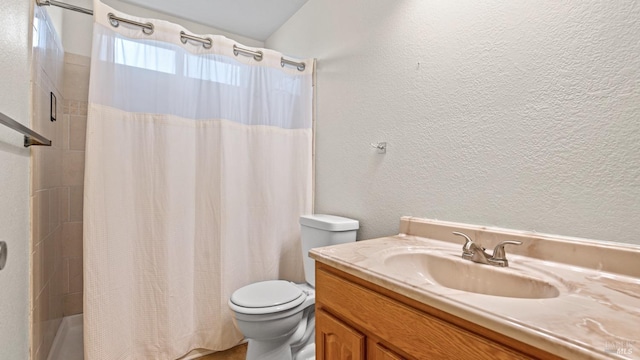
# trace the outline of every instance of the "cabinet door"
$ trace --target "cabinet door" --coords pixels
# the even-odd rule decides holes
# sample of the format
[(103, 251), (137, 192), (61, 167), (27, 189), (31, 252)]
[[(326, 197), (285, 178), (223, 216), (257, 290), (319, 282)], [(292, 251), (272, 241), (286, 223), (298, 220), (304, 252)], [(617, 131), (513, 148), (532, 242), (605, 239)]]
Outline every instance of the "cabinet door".
[(316, 359), (321, 360), (365, 360), (365, 336), (342, 322), (323, 310), (318, 310), (316, 314)]
[(381, 344), (369, 339), (367, 348), (368, 354), (368, 360), (405, 360), (404, 358), (383, 346)]

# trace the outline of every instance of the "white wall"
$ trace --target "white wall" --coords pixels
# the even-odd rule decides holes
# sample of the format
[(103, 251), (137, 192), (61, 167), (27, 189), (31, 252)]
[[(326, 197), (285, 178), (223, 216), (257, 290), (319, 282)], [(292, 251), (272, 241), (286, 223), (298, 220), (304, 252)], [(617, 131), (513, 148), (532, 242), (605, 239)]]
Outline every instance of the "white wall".
[[(28, 359), (28, 320), (29, 258), (28, 254), (29, 240), (29, 151), (22, 146), (23, 138), (19, 133), (0, 125), (0, 241), (7, 241), (9, 257), (6, 266), (0, 273), (0, 360)], [(21, 0), (4, 0), (0, 14), (0, 106), (0, 111), (26, 126), (30, 126), (30, 58), (31, 10), (32, 2)]]
[[(265, 43), (267, 47), (297, 56), (318, 58), (317, 87), (317, 137), (316, 212), (340, 214), (361, 220), (360, 239), (397, 233), (400, 215), (407, 215), (606, 240), (640, 244), (636, 229), (640, 216), (640, 10), (632, 1), (621, 2), (362, 0), (311, 0)], [(388, 141), (387, 155), (377, 155), (370, 142)]]
[[(203, 34), (222, 35), (235, 40), (244, 45), (255, 47), (264, 47), (264, 42), (237, 35), (207, 26), (148, 9), (137, 6), (118, 0), (105, 0), (104, 3), (123, 13), (136, 16), (160, 19), (174, 22), (183, 26), (194, 34)], [(91, 16), (76, 12), (65, 10), (62, 35), (63, 43), (66, 52), (90, 57), (91, 53), (92, 31), (93, 21)], [(89, 9), (93, 8), (93, 0), (68, 0), (67, 3), (82, 7)]]

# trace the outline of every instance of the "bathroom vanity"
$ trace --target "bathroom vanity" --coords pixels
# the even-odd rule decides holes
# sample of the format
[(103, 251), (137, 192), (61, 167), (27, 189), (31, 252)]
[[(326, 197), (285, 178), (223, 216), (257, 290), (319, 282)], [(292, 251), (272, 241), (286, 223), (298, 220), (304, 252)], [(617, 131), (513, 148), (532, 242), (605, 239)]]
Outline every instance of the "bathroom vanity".
[(402, 359), (406, 358), (425, 359), (528, 359), (534, 357), (552, 359), (557, 357), (550, 354), (436, 309), (426, 304), (420, 303), (326, 265), (318, 264), (317, 271), (316, 332), (317, 336), (316, 351), (318, 359)]
[[(316, 261), (316, 359), (491, 359), (570, 358), (575, 359), (640, 358), (640, 333), (636, 330), (640, 320), (640, 269), (638, 263), (640, 247), (606, 243), (413, 218), (402, 218), (400, 235), (348, 244), (315, 249), (310, 254)], [(453, 231), (465, 232), (487, 249), (504, 240), (522, 240), (523, 246), (508, 248), (509, 267), (501, 268), (464, 260), (460, 256), (463, 241), (452, 235)]]

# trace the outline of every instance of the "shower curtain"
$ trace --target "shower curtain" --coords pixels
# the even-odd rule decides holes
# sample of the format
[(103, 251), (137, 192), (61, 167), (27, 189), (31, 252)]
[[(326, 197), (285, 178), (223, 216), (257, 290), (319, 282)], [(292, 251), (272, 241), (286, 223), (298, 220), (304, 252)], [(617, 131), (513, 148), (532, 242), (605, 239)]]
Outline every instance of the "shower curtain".
[[(235, 328), (227, 301), (234, 290), (249, 283), (269, 279), (303, 280), (298, 217), (312, 212), (312, 59), (304, 70), (282, 65), (280, 53), (262, 49), (262, 61), (233, 52), (236, 42), (220, 36), (196, 35), (212, 39), (210, 48), (196, 41), (181, 42), (180, 31), (191, 32), (173, 23), (128, 16), (95, 1), (87, 134), (84, 207), (84, 327), (86, 360), (134, 359), (176, 359), (195, 349), (223, 350), (238, 344), (243, 335)], [(152, 35), (134, 25), (109, 20), (108, 13), (154, 26)]]

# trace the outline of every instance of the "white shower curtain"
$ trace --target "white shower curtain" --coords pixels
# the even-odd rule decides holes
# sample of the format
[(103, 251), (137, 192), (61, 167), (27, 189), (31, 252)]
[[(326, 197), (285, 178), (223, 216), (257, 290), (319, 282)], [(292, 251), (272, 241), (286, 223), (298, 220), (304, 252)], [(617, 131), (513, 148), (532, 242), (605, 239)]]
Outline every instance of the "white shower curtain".
[[(180, 42), (180, 32), (187, 30), (169, 22), (131, 17), (96, 1), (87, 131), (84, 220), (84, 317), (85, 355), (88, 360), (134, 359), (176, 359), (197, 348), (221, 350), (235, 346), (243, 337), (234, 325), (227, 302), (233, 290), (255, 281), (280, 278), (298, 282), (303, 280), (298, 217), (312, 211), (312, 63), (307, 59), (304, 72), (289, 66), (281, 67), (281, 54), (265, 49), (262, 61), (232, 53), (235, 42), (220, 36), (205, 35), (213, 40), (209, 50), (196, 41)], [(145, 35), (140, 27), (121, 22), (116, 28), (108, 20), (109, 13), (155, 26), (153, 34)]]

